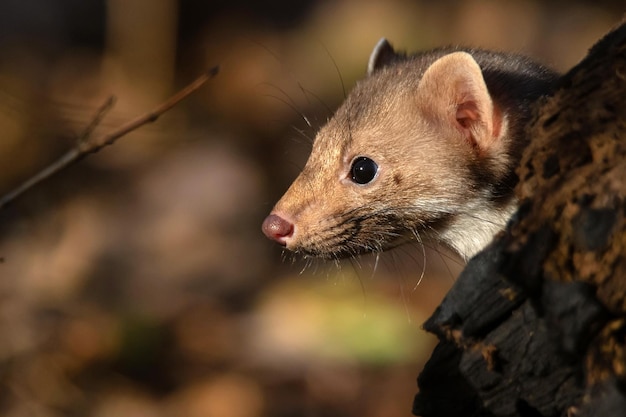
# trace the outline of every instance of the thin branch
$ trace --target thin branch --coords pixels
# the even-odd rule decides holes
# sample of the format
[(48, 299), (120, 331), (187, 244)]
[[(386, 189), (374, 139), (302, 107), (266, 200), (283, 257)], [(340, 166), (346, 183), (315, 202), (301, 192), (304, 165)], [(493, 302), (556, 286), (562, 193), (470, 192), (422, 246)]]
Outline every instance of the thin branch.
[(35, 185), (60, 171), (85, 156), (99, 151), (106, 146), (113, 144), (120, 138), (146, 124), (155, 122), (162, 115), (201, 87), (218, 73), (219, 67), (215, 66), (151, 111), (140, 116), (128, 122), (117, 129), (109, 133), (91, 140), (90, 135), (113, 105), (114, 101), (113, 97), (109, 98), (99, 110), (93, 119), (80, 137), (75, 147), (71, 149), (50, 165), (39, 172), (12, 191), (0, 198), (0, 210), (5, 207), (23, 193)]
[(115, 103), (115, 97), (111, 95), (104, 103), (97, 111), (97, 112), (89, 124), (78, 138), (77, 140), (77, 144), (87, 141), (91, 136), (95, 129), (113, 107)]

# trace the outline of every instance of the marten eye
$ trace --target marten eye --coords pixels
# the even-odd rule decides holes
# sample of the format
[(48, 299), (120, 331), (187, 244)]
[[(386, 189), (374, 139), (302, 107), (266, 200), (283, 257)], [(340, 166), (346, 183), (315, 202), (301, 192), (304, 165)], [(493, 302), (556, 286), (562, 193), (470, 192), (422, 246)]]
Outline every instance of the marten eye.
[(357, 157), (353, 162), (351, 168), (351, 178), (355, 183), (360, 184), (366, 184), (372, 181), (376, 176), (378, 170), (378, 166), (372, 159), (365, 157)]

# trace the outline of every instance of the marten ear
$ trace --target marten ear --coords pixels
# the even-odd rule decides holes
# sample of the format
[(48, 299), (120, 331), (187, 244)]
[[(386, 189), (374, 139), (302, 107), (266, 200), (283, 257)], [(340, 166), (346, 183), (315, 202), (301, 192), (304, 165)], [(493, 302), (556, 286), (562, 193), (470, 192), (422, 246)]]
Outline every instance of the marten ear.
[(376, 45), (373, 50), (371, 54), (368, 62), (367, 75), (371, 75), (374, 71), (379, 69), (393, 62), (399, 55), (395, 51), (391, 45), (385, 38), (381, 38)]
[(480, 67), (471, 55), (465, 52), (455, 52), (444, 56), (433, 63), (425, 72), (419, 84), (419, 92), (424, 100), (436, 113), (440, 112), (461, 131), (469, 142), (480, 153), (495, 145), (498, 139), (501, 122), (500, 112), (494, 112), (494, 106), (483, 77)]

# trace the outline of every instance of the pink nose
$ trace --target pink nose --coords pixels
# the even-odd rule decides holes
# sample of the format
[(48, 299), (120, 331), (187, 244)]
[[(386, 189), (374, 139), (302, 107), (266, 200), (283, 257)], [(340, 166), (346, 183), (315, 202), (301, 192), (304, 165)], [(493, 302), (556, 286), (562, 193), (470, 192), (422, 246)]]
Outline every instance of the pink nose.
[(284, 246), (286, 246), (288, 239), (293, 236), (294, 228), (293, 224), (279, 216), (275, 214), (271, 214), (263, 221), (262, 228), (263, 233), (269, 238)]

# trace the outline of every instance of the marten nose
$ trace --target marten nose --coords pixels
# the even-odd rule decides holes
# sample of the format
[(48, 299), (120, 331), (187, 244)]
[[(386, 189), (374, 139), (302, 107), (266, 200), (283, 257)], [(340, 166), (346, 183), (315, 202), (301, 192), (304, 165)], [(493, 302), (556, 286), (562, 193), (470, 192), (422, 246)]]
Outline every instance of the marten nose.
[(265, 235), (283, 246), (287, 246), (287, 240), (293, 236), (294, 228), (293, 224), (276, 214), (271, 214), (263, 221), (262, 228)]

